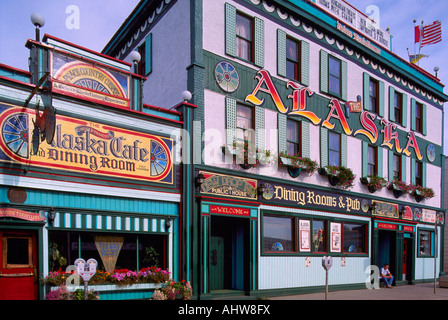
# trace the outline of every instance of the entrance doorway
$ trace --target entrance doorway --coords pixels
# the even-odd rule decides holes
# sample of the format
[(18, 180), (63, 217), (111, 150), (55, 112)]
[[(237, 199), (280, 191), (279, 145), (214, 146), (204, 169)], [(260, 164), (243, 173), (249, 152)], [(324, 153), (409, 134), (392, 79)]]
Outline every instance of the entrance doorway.
[(389, 264), (392, 274), (396, 277), (397, 272), (395, 272), (397, 264), (396, 261), (396, 232), (394, 231), (379, 230), (378, 266), (380, 270), (385, 264)]
[(37, 256), (36, 235), (31, 232), (16, 232), (0, 231), (0, 300), (38, 300), (38, 285)]
[(246, 291), (248, 287), (249, 273), (249, 249), (248, 245), (249, 233), (249, 221), (248, 219), (213, 216), (211, 220), (210, 257), (209, 265), (210, 267), (210, 290), (215, 293), (230, 290)]

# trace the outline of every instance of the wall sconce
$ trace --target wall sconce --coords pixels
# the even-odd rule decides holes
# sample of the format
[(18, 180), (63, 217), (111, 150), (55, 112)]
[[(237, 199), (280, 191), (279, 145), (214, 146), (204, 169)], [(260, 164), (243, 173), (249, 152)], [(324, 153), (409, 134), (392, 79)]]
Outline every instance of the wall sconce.
[(403, 206), (401, 210), (400, 211), (401, 214), (404, 215), (406, 214), (406, 206)]
[(54, 221), (56, 216), (56, 213), (52, 207), (48, 212), (48, 217), (49, 225), (52, 226), (53, 226)]
[(165, 229), (169, 230), (172, 224), (171, 219), (167, 219), (169, 220), (165, 220)]
[(374, 202), (370, 205), (369, 210), (370, 212), (374, 212), (375, 211), (377, 207), (377, 203), (375, 202)]
[(204, 175), (201, 173), (199, 173), (195, 180), (195, 183), (197, 187), (199, 187), (204, 183), (205, 179)]
[(257, 187), (258, 195), (262, 195), (266, 190), (266, 186), (264, 184), (260, 184), (258, 188)]

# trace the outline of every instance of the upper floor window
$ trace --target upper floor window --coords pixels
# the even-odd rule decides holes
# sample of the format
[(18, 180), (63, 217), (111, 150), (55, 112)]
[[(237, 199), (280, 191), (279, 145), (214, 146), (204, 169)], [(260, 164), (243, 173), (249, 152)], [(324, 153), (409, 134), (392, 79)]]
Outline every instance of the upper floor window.
[(329, 56), (329, 61), (328, 59), (329, 67), (329, 72), (328, 76), (329, 86), (329, 93), (338, 96), (342, 95), (341, 94), (341, 81), (342, 77), (341, 70), (341, 61), (333, 56)]
[(297, 81), (301, 81), (300, 58), (300, 42), (297, 41), (288, 37), (286, 39), (286, 76), (291, 79), (293, 79)]
[(248, 61), (253, 62), (253, 20), (250, 18), (240, 13), (236, 13), (236, 51), (237, 57)]
[(369, 145), (368, 148), (368, 176), (376, 176), (377, 174), (377, 158), (378, 160), (377, 153), (377, 148)]
[(374, 113), (379, 113), (379, 85), (378, 81), (374, 80), (375, 79), (370, 78), (369, 83), (369, 103), (366, 107), (365, 109)]
[(329, 143), (328, 145), (329, 161), (329, 165), (332, 166), (340, 166), (341, 164), (341, 135), (337, 133), (330, 131), (328, 134)]
[(395, 92), (394, 95), (394, 114), (395, 122), (399, 124), (402, 124), (402, 117), (403, 97), (401, 93)]
[(422, 133), (423, 133), (423, 104), (416, 102), (415, 107), (415, 131)]
[(288, 119), (287, 122), (287, 150), (288, 154), (295, 155), (301, 155), (300, 140), (300, 122)]
[(252, 136), (253, 128), (253, 110), (251, 107), (240, 105), (238, 103), (236, 111), (236, 121), (237, 119), (236, 128), (237, 140), (241, 142), (242, 141), (254, 141)]
[(401, 160), (402, 160), (400, 155), (394, 153), (393, 156), (393, 178), (396, 179), (401, 180), (402, 175), (401, 172), (402, 165)]
[(423, 166), (422, 162), (419, 161), (415, 161), (415, 184), (418, 185), (423, 186)]
[(226, 2), (225, 7), (225, 51), (227, 55), (238, 58), (251, 63), (259, 67), (264, 67), (264, 22), (261, 18), (248, 15), (237, 10), (236, 7)]

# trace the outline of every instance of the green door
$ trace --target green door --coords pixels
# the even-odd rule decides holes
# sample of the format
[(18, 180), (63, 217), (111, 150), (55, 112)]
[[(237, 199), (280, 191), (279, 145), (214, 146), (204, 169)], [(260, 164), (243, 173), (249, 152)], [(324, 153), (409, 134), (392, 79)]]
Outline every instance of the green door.
[(224, 289), (224, 237), (216, 236), (211, 236), (210, 255), (210, 290), (220, 290)]

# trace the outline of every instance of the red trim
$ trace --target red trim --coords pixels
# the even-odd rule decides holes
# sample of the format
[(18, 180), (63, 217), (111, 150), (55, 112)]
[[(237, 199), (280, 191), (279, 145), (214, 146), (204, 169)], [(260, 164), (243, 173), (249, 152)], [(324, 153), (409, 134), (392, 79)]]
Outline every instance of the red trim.
[(372, 217), (372, 221), (380, 222), (383, 221), (389, 221), (401, 224), (407, 224), (416, 225), (419, 223), (407, 220), (403, 220), (391, 218), (383, 217)]
[(16, 83), (21, 84), (27, 85), (28, 86), (34, 89), (35, 86), (32, 84), (31, 83), (31, 79), (30, 77), (30, 82), (28, 83), (29, 82), (24, 82), (17, 79), (13, 79), (9, 77), (5, 76), (0, 76), (0, 79), (5, 80)]
[(47, 39), (52, 39), (60, 42), (86, 51), (100, 56), (109, 59), (114, 60), (114, 61), (122, 63), (131, 67), (133, 65), (132, 64), (118, 59), (104, 54), (99, 52), (94, 51), (81, 46), (77, 45), (61, 39), (47, 34), (44, 34), (44, 36), (42, 40), (44, 42), (46, 42)]
[(201, 201), (213, 201), (217, 202), (226, 203), (232, 204), (232, 202), (237, 202), (237, 205), (245, 204), (249, 206), (258, 207), (262, 204), (258, 202), (253, 202), (241, 200), (233, 199), (226, 199), (214, 197), (204, 196), (197, 196), (195, 197)]
[(27, 71), (10, 66), (3, 64), (0, 63), (0, 68), (11, 70), (22, 74), (25, 75), (29, 76), (31, 79), (31, 73), (28, 71)]
[(161, 107), (153, 106), (154, 105), (143, 104), (143, 107), (149, 109), (166, 113), (169, 113), (175, 115), (182, 115), (182, 113), (181, 112), (170, 109), (165, 108)]

